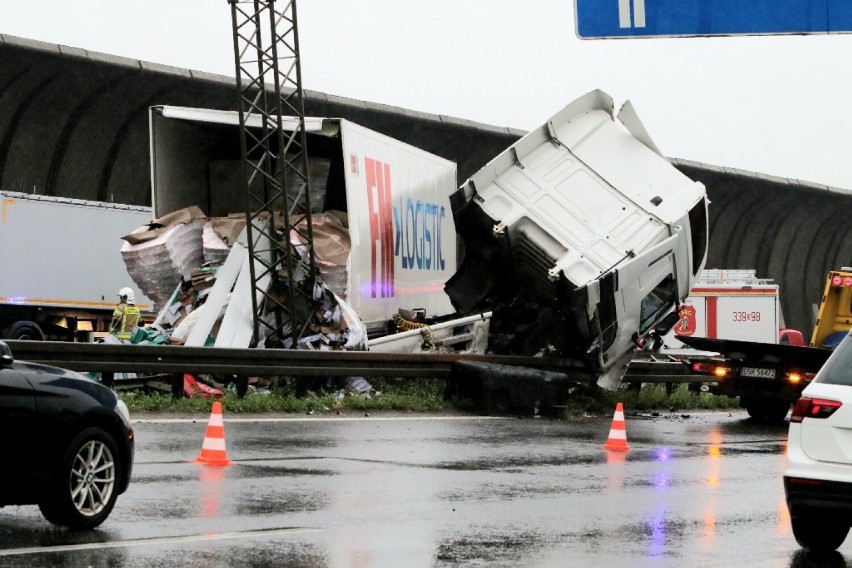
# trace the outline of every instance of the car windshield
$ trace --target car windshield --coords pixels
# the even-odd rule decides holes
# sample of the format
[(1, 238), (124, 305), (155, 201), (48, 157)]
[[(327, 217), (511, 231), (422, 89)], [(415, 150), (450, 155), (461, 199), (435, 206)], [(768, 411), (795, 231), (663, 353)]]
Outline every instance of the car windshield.
[(815, 379), (815, 382), (844, 385), (852, 385), (852, 336), (847, 335), (840, 344), (836, 347), (835, 351), (825, 363)]

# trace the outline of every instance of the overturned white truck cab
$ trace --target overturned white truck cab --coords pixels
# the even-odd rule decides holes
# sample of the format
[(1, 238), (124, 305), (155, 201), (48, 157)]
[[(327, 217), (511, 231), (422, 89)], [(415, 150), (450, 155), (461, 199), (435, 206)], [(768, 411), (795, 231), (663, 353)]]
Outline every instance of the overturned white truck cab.
[(459, 269), (445, 289), (459, 312), (492, 310), (489, 351), (501, 354), (550, 354), (578, 360), (590, 368), (600, 387), (616, 389), (634, 353), (638, 339), (650, 333), (687, 296), (705, 263), (708, 238), (706, 189), (673, 167), (652, 141), (628, 101), (615, 117), (612, 98), (600, 91), (593, 91), (573, 102), (511, 146), (466, 181), (451, 198), (456, 227), (463, 244)]

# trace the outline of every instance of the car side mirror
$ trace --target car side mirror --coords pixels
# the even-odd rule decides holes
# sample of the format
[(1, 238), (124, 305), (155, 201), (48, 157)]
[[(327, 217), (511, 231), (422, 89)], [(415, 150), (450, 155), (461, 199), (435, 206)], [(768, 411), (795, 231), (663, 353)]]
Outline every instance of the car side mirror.
[(664, 317), (655, 327), (656, 332), (661, 336), (665, 335), (670, 332), (680, 319), (679, 313), (675, 312), (671, 312)]
[(4, 366), (13, 364), (14, 359), (11, 350), (6, 342), (0, 341), (0, 366)]

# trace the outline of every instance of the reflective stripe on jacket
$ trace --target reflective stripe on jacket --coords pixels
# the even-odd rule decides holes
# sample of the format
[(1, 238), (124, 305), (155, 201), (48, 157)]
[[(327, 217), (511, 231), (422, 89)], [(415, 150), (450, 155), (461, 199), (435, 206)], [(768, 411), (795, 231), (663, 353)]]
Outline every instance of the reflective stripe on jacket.
[(110, 331), (120, 339), (125, 340), (130, 340), (132, 332), (138, 324), (140, 320), (140, 309), (134, 305), (119, 304), (115, 309), (113, 313), (113, 321)]

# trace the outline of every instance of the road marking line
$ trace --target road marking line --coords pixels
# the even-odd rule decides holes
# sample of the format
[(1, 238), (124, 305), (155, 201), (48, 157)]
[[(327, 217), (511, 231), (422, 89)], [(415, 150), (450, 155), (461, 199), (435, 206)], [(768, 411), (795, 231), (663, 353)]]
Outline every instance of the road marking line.
[(278, 529), (264, 529), (252, 531), (215, 533), (146, 539), (66, 545), (34, 547), (4, 550), (0, 550), (0, 557), (42, 553), (69, 552), (84, 550), (167, 544), (174, 544), (207, 541), (214, 541), (230, 539), (300, 534), (315, 532), (320, 532), (318, 528), (282, 528)]

